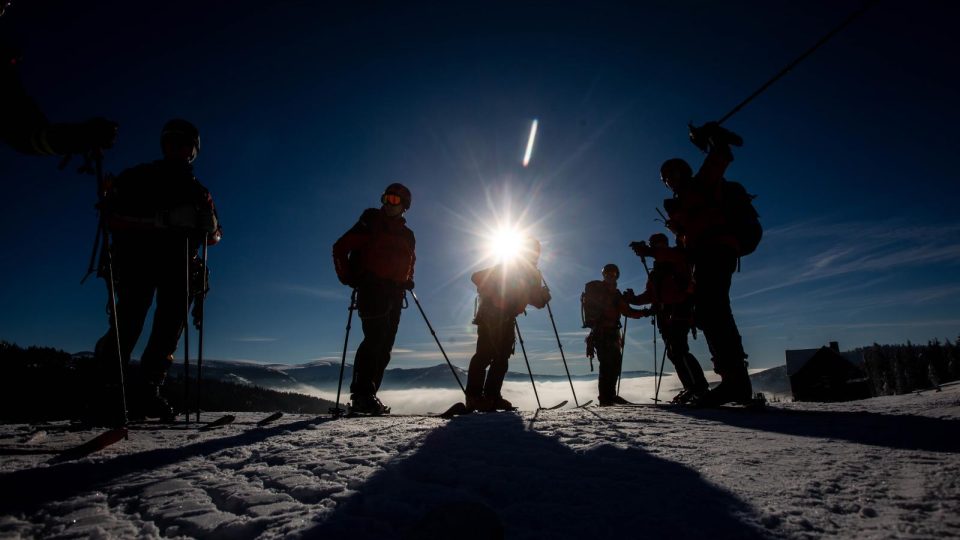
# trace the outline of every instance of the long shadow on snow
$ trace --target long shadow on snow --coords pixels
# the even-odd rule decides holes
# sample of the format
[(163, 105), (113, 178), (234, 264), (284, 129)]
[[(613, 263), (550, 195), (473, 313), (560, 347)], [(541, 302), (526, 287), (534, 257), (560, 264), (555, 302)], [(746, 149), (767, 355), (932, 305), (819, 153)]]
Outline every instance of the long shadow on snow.
[(0, 515), (36, 509), (44, 503), (61, 500), (92, 489), (124, 475), (148, 469), (161, 467), (195, 457), (208, 455), (230, 448), (259, 442), (277, 434), (290, 430), (302, 429), (326, 421), (323, 417), (245, 431), (235, 435), (202, 441), (173, 448), (149, 450), (133, 454), (122, 455), (102, 461), (70, 462), (48, 467), (23, 470), (0, 474), (0, 493), (8, 494), (0, 504)]
[(911, 415), (900, 415), (866, 412), (793, 410), (772, 406), (759, 410), (731, 408), (709, 409), (695, 409), (671, 406), (662, 408), (662, 410), (693, 417), (715, 421), (738, 427), (779, 433), (796, 436), (843, 440), (859, 444), (899, 449), (960, 453), (960, 421)]
[(498, 537), (481, 532), (491, 523), (483, 514), (495, 515), (508, 538), (603, 538), (620, 537), (741, 539), (764, 538), (764, 533), (749, 522), (757, 520), (751, 508), (732, 494), (705, 481), (696, 470), (654, 456), (642, 450), (605, 445), (579, 453), (553, 438), (526, 429), (523, 418), (508, 413), (458, 417), (431, 432), (414, 455), (395, 461), (376, 474), (320, 524), (304, 533), (305, 538), (387, 539), (392, 538), (448, 538), (473, 539)]

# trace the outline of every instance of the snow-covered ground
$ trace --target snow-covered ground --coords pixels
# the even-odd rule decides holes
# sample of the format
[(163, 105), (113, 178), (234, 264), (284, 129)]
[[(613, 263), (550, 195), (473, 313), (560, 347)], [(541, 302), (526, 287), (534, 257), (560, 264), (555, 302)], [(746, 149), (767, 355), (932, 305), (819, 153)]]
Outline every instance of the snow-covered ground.
[(697, 410), (669, 407), (563, 409), (551, 412), (474, 415), (447, 420), (412, 416), (331, 420), (287, 415), (275, 424), (260, 429), (253, 424), (261, 415), (241, 414), (235, 424), (209, 431), (180, 426), (132, 430), (129, 438), (83, 460), (48, 466), (52, 452), (95, 435), (20, 425), (0, 425), (0, 536), (49, 538), (164, 537), (245, 538), (249, 537), (366, 538), (494, 538), (501, 529), (506, 538), (681, 538), (960, 537), (960, 383), (941, 390), (840, 404), (776, 403), (761, 411), (739, 409)]

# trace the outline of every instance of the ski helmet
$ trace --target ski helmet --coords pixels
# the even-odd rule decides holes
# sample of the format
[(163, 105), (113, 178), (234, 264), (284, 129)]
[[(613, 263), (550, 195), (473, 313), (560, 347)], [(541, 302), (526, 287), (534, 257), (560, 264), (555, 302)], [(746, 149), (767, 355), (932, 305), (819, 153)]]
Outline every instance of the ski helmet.
[(386, 188), (381, 196), (381, 202), (385, 203), (384, 198), (388, 195), (395, 195), (400, 197), (401, 204), (403, 205), (404, 210), (409, 210), (412, 200), (412, 196), (410, 190), (402, 184), (398, 183), (393, 183)]
[(200, 140), (198, 128), (188, 121), (177, 118), (169, 120), (164, 126), (161, 135), (161, 142), (173, 139), (177, 141), (192, 142), (197, 153), (199, 153), (200, 147)]
[(681, 158), (672, 158), (663, 163), (660, 170), (661, 180), (670, 187), (670, 181), (677, 182), (681, 182), (687, 180), (693, 176), (693, 171), (689, 164)]
[(669, 239), (665, 234), (661, 233), (654, 233), (649, 238), (649, 245), (652, 247), (669, 247)]
[(612, 263), (610, 263), (603, 266), (601, 274), (605, 276), (609, 273), (613, 273), (615, 275), (615, 279), (618, 279), (620, 275), (619, 269), (617, 265)]

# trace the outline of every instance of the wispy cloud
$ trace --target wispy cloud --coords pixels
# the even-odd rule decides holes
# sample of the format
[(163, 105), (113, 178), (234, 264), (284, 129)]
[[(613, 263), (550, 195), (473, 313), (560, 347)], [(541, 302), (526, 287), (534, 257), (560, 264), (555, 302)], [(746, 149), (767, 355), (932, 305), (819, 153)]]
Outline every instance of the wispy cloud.
[(270, 286), (277, 290), (288, 293), (300, 295), (305, 295), (326, 300), (331, 300), (348, 302), (351, 296), (342, 288), (325, 288), (294, 284), (285, 284), (275, 283)]
[(276, 338), (269, 337), (251, 336), (243, 337), (234, 338), (233, 341), (237, 342), (246, 343), (266, 343), (278, 341), (278, 339)]

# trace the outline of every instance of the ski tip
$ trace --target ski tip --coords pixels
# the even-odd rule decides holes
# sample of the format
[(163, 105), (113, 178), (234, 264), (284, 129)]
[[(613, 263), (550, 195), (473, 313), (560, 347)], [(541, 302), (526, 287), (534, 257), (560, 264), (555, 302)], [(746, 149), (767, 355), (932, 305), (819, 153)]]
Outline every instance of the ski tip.
[(272, 422), (282, 417), (284, 413), (282, 411), (278, 411), (264, 418), (257, 422), (257, 426), (263, 426)]
[(445, 411), (439, 415), (439, 417), (448, 419), (460, 415), (466, 414), (470, 412), (464, 403), (458, 402), (450, 407)]

